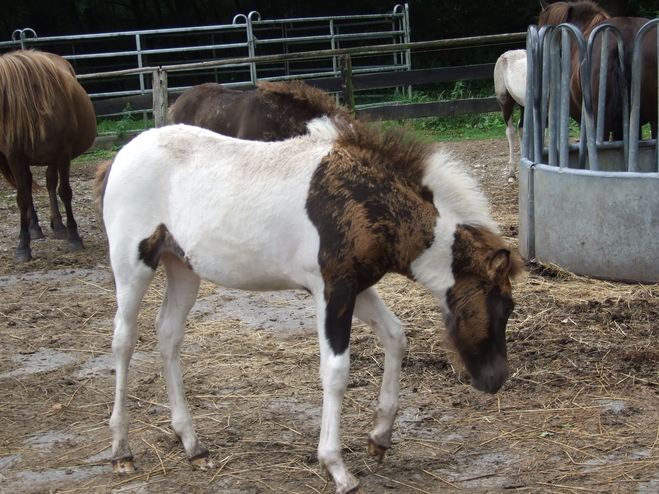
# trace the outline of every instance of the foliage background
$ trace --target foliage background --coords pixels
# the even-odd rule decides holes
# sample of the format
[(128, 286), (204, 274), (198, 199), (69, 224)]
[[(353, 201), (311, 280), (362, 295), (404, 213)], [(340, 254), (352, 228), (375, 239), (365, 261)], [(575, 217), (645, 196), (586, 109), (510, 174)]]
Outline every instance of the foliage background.
[[(13, 30), (30, 27), (40, 36), (70, 35), (157, 28), (182, 27), (230, 23), (236, 14), (247, 14), (255, 9), (265, 19), (275, 19), (329, 15), (365, 14), (391, 12), (396, 0), (365, 0), (358, 2), (349, 2), (332, 0), (316, 1), (283, 0), (83, 0), (23, 0), (2, 2), (0, 9), (0, 41), (10, 41)], [(539, 0), (409, 0), (413, 41), (418, 41), (524, 31), (529, 24), (535, 23), (540, 9)], [(659, 0), (601, 0), (600, 5), (615, 15), (654, 17), (659, 16)]]

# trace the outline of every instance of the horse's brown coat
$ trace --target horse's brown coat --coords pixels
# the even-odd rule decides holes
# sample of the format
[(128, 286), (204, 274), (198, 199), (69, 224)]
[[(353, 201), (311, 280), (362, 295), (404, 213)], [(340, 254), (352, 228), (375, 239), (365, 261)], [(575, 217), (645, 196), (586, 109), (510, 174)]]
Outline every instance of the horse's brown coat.
[(255, 89), (247, 90), (236, 90), (214, 83), (209, 83), (193, 86), (181, 95), (170, 109), (168, 119), (170, 123), (182, 123), (199, 126), (221, 134), (248, 140), (277, 141), (307, 133), (306, 125), (310, 120), (324, 115), (331, 116), (341, 115), (344, 119), (350, 118), (347, 109), (338, 105), (333, 97), (323, 90), (310, 86), (298, 79), (288, 82), (276, 82), (260, 81)]
[[(21, 214), (21, 229), (19, 245), (16, 250), (15, 262), (23, 262), (31, 259), (30, 238), (43, 236), (34, 207), (31, 194), (32, 180), (31, 166), (47, 166), (46, 178), (51, 204), (51, 226), (57, 238), (69, 238), (68, 249), (74, 251), (82, 249), (82, 241), (79, 237), (71, 206), (72, 192), (69, 182), (70, 161), (84, 152), (92, 145), (96, 135), (96, 120), (93, 105), (88, 95), (76, 79), (71, 65), (59, 55), (31, 50), (6, 53), (0, 57), (0, 100), (2, 107), (0, 114), (0, 171), (9, 183), (17, 189), (17, 201)], [(67, 223), (65, 228), (57, 203), (58, 192), (66, 210)]]
[[(613, 25), (620, 30), (625, 44), (625, 52), (623, 58), (625, 77), (619, 67), (617, 49), (617, 37), (611, 34), (606, 52), (608, 56), (607, 102), (604, 118), (604, 140), (621, 140), (623, 132), (622, 115), (622, 99), (625, 92), (629, 93), (630, 87), (633, 43), (637, 32), (647, 23), (648, 19), (633, 17), (612, 17), (596, 3), (588, 0), (548, 3), (541, 0), (542, 9), (538, 19), (538, 27), (546, 25), (557, 26), (562, 23), (569, 23), (578, 27), (582, 32), (586, 40), (595, 28), (604, 23)], [(652, 30), (644, 38), (642, 52), (640, 126), (650, 122), (653, 137), (657, 137), (657, 54), (656, 35)], [(575, 45), (571, 54), (570, 101), (570, 117), (581, 123), (582, 87), (578, 50)], [(600, 58), (602, 37), (600, 32), (593, 44), (593, 58), (591, 62), (591, 90), (593, 97), (593, 112), (596, 120), (598, 103)]]

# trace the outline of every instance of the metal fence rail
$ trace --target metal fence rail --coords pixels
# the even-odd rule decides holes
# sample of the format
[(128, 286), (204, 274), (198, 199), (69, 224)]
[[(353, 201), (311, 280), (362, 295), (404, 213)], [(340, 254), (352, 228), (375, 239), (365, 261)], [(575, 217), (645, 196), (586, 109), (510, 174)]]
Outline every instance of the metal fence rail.
[[(395, 6), (391, 12), (383, 14), (317, 17), (313, 18), (262, 19), (258, 12), (235, 15), (232, 24), (173, 29), (161, 29), (69, 36), (38, 37), (34, 30), (28, 28), (15, 31), (11, 42), (0, 42), (0, 51), (22, 48), (35, 48), (59, 54), (71, 62), (79, 75), (155, 66), (164, 66), (242, 57), (250, 59), (258, 56), (363, 46), (375, 43), (396, 45), (410, 42), (409, 8), (407, 4)], [(301, 78), (340, 75), (339, 61), (335, 58), (319, 61), (283, 61), (279, 64), (260, 65), (253, 61), (223, 67), (201, 68), (194, 70), (172, 71), (169, 75), (170, 90), (181, 91), (192, 85), (207, 82), (216, 82), (228, 85), (255, 84), (258, 79), (284, 79), (293, 76)], [(151, 88), (151, 78), (140, 72), (128, 77), (111, 76), (80, 81), (92, 99), (146, 94)], [(375, 54), (358, 58), (353, 68), (356, 73), (407, 70), (411, 68), (410, 50), (403, 50), (385, 55)]]

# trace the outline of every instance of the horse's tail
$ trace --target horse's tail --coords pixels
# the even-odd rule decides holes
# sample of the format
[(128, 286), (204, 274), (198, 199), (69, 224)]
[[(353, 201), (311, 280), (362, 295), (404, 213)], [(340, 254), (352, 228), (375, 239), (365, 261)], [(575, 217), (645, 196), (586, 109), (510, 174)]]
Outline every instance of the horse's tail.
[[(9, 185), (15, 189), (17, 189), (17, 183), (14, 175), (5, 156), (0, 153), (0, 172), (5, 179), (9, 184)], [(38, 185), (37, 181), (32, 181), (32, 191), (44, 191), (45, 189)]]
[(110, 170), (114, 160), (110, 160), (98, 166), (94, 179), (92, 193), (93, 202), (98, 217), (102, 222), (103, 212), (103, 200), (106, 188)]

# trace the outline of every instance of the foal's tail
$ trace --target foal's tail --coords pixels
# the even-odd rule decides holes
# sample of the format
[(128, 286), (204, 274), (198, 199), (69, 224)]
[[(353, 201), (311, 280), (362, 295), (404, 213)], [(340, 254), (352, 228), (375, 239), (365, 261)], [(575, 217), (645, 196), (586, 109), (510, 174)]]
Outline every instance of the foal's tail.
[(98, 166), (94, 179), (92, 193), (93, 201), (98, 218), (102, 221), (103, 205), (103, 199), (110, 170), (114, 160), (110, 160)]

